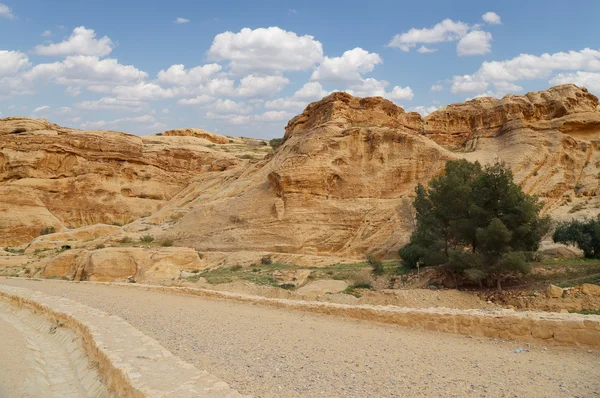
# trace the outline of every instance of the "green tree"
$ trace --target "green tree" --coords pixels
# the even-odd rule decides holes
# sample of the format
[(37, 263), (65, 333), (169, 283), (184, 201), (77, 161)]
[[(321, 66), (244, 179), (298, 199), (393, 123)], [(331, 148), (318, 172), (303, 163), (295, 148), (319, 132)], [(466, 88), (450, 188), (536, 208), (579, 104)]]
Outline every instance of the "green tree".
[(540, 217), (541, 206), (535, 198), (525, 194), (513, 181), (512, 173), (505, 165), (500, 163), (483, 168), (478, 162), (472, 163), (465, 160), (447, 161), (444, 173), (429, 182), (429, 187), (417, 186), (414, 204), (416, 216), (416, 227), (407, 246), (402, 247), (399, 253), (405, 264), (412, 267), (444, 264), (445, 269), (456, 279), (457, 274), (481, 285), (483, 280), (494, 280), (500, 289), (503, 280), (510, 276), (527, 273), (529, 269), (525, 253), (537, 250), (542, 237), (549, 229), (550, 221), (548, 217)]
[(600, 215), (598, 215), (596, 219), (589, 219), (581, 221), (575, 220), (559, 223), (553, 234), (553, 238), (554, 242), (577, 246), (583, 251), (586, 258), (600, 258)]
[(269, 141), (269, 145), (275, 150), (281, 145), (283, 144), (284, 140), (284, 138), (274, 138)]

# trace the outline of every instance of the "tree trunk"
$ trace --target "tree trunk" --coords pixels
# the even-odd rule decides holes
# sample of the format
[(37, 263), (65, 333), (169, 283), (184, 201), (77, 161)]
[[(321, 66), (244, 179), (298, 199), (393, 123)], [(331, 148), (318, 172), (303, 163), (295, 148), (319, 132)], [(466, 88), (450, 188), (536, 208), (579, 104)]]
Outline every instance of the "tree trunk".
[(501, 283), (501, 278), (497, 278), (497, 290), (500, 291), (502, 290)]
[(458, 290), (458, 286), (456, 276), (454, 272), (450, 272), (453, 278), (453, 279), (455, 285), (455, 289)]

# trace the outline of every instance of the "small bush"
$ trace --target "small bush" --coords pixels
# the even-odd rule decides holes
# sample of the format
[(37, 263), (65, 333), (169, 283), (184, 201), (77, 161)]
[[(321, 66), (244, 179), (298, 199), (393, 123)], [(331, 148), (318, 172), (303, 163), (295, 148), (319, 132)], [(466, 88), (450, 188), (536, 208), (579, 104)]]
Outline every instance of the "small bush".
[(100, 243), (101, 244), (97, 244), (95, 247), (95, 249), (102, 249), (106, 247), (104, 244)]
[(238, 264), (239, 265), (235, 265), (231, 267), (230, 266), (230, 270), (236, 272), (234, 271), (238, 271), (242, 270), (243, 267), (242, 266)]
[(45, 235), (52, 234), (56, 232), (56, 230), (54, 226), (47, 226), (43, 228), (42, 228), (40, 232), (40, 235)]
[(140, 241), (144, 243), (150, 243), (154, 241), (154, 237), (152, 235), (148, 234), (141, 236)]
[(269, 265), (273, 264), (273, 262), (271, 256), (268, 255), (261, 258), (261, 264), (264, 265)]
[(285, 284), (282, 284), (278, 286), (281, 288), (287, 290), (291, 290), (295, 289), (296, 286), (294, 284), (290, 284), (289, 283)]
[(129, 283), (136, 283), (136, 280), (132, 278), (133, 279), (129, 279), (128, 282)]
[(283, 138), (274, 138), (269, 141), (269, 145), (275, 150), (280, 146), (283, 144), (284, 140)]
[(131, 237), (127, 236), (125, 236), (118, 241), (118, 242), (123, 244), (130, 243), (133, 241)]
[(383, 263), (372, 254), (370, 253), (368, 254), (367, 255), (367, 262), (371, 265), (373, 274), (376, 275), (381, 275), (385, 272), (384, 268)]
[(570, 214), (575, 213), (584, 209), (584, 208), (583, 204), (579, 203), (572, 207), (569, 211)]
[(172, 239), (165, 239), (159, 244), (163, 247), (169, 247), (173, 246), (173, 242), (174, 243)]
[(353, 289), (372, 289), (372, 281), (370, 278), (359, 275), (358, 275), (354, 277), (352, 285), (350, 287)]
[(230, 139), (229, 142), (230, 144), (234, 143), (234, 140)]

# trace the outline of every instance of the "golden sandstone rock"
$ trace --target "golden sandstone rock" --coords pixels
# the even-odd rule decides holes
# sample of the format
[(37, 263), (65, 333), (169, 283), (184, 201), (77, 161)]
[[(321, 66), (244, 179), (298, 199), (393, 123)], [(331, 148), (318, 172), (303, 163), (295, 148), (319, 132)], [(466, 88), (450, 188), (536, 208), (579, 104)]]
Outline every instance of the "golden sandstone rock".
[[(207, 254), (212, 266), (227, 265), (229, 259), (253, 262), (266, 252), (286, 256), (285, 260), (335, 257), (334, 262), (347, 259), (362, 259), (367, 251), (389, 259), (397, 256), (397, 249), (407, 242), (412, 228), (412, 199), (416, 184), (425, 183), (442, 171), (447, 160), (461, 158), (486, 164), (502, 161), (509, 166), (526, 193), (538, 195), (544, 203), (544, 211), (560, 219), (571, 218), (569, 201), (596, 201), (598, 190), (600, 119), (597, 97), (574, 85), (565, 85), (526, 95), (509, 95), (502, 99), (480, 98), (442, 108), (423, 119), (418, 113), (408, 113), (385, 98), (357, 98), (345, 93), (334, 93), (311, 105), (287, 124), (283, 145), (260, 161), (267, 151), (262, 142), (220, 136), (197, 129), (173, 130), (153, 137), (138, 137), (121, 133), (65, 129), (42, 120), (7, 118), (0, 121), (0, 246), (27, 243), (45, 226), (55, 226), (57, 231), (104, 222), (133, 222), (123, 227), (126, 233), (150, 230), (157, 240), (172, 239), (176, 246), (190, 247)], [(257, 154), (255, 160), (242, 159), (241, 154)]]

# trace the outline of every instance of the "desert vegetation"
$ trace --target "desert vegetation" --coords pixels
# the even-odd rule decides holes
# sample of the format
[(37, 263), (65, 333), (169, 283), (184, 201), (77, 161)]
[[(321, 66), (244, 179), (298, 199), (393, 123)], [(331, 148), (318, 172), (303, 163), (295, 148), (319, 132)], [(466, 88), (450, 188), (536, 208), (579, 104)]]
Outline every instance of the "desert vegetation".
[(537, 199), (526, 194), (513, 181), (512, 172), (502, 163), (484, 167), (477, 163), (471, 163), (465, 160), (446, 162), (445, 172), (431, 180), (427, 188), (420, 184), (416, 187), (416, 196), (414, 203), (416, 214), (416, 227), (407, 245), (400, 249), (399, 254), (406, 265), (413, 268), (422, 266), (441, 265), (456, 279), (457, 275), (478, 284), (494, 282), (499, 290), (503, 280), (509, 277), (525, 275), (531, 270), (528, 261), (537, 250), (541, 240), (550, 229), (550, 217), (540, 217), (541, 205)]

